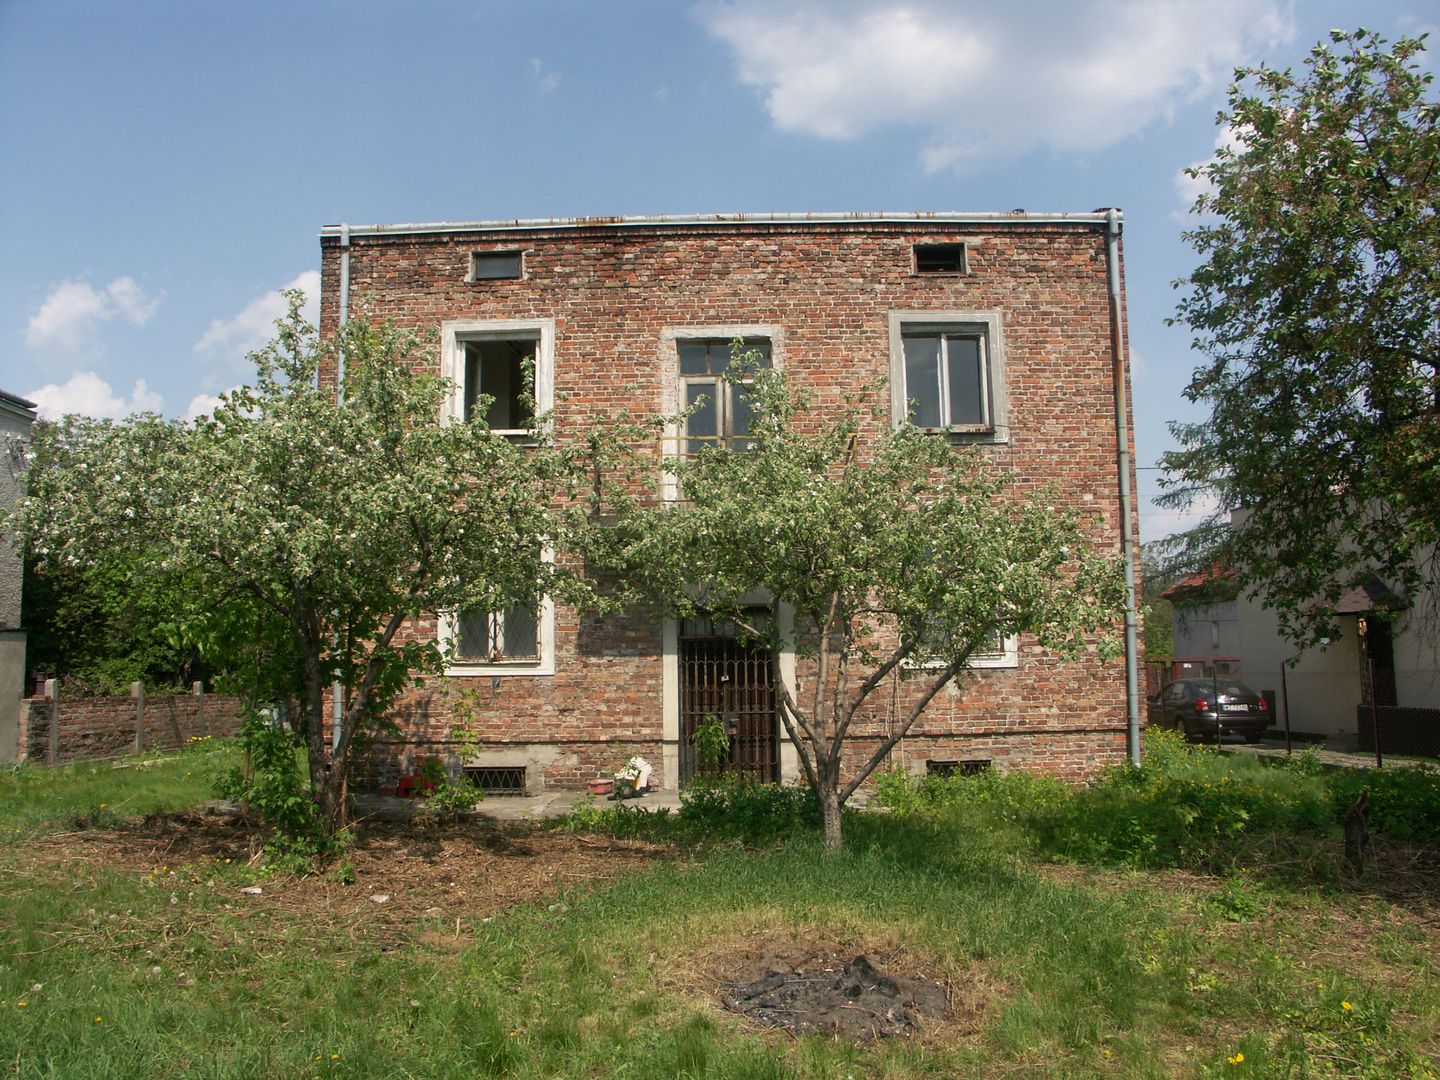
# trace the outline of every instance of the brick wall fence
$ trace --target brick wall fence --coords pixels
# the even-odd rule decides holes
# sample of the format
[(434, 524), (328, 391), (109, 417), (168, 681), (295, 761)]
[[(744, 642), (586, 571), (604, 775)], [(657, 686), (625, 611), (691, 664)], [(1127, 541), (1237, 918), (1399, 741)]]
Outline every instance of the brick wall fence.
[[(130, 696), (92, 696), (67, 698), (57, 695), (51, 682), (45, 694), (21, 701), (17, 760), (56, 763), (108, 758), (149, 750), (171, 750), (185, 746), (193, 738), (204, 736), (225, 737), (236, 735), (240, 727), (241, 702), (237, 696), (210, 694), (197, 690), (187, 694), (147, 695), (135, 688)], [(137, 722), (144, 717), (137, 739)], [(52, 717), (59, 718), (52, 728)]]

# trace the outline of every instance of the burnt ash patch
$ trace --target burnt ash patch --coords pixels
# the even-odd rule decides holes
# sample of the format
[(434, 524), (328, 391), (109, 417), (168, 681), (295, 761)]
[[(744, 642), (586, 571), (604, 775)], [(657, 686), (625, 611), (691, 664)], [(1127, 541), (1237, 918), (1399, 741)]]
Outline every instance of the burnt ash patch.
[(781, 1027), (795, 1035), (814, 1034), (838, 1036), (859, 1042), (895, 1037), (911, 1037), (920, 1033), (925, 1019), (939, 1020), (945, 1016), (949, 1003), (947, 991), (936, 983), (902, 976), (892, 977), (875, 968), (865, 955), (860, 955), (838, 967), (832, 959), (816, 957), (785, 972), (771, 970), (754, 982), (722, 988), (721, 999), (726, 1008), (764, 1024)]

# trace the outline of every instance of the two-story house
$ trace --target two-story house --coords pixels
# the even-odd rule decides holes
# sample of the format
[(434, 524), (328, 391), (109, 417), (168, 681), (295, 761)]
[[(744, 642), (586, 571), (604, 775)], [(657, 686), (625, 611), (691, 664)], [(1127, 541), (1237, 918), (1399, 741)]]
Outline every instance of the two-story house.
[[(676, 446), (743, 435), (745, 408), (718, 380), (738, 337), (826, 405), (887, 379), (893, 424), (912, 422), (955, 444), (975, 445), (1022, 490), (1054, 484), (1067, 504), (1094, 516), (1096, 543), (1118, 555), (1133, 532), (1133, 510), (1127, 511), (1131, 450), (1117, 213), (1015, 213), (800, 214), (572, 219), (327, 227), (322, 231), (322, 332), (349, 318), (387, 319), (435, 336), (428, 364), (454, 384), (447, 410), (461, 417), (485, 394), (491, 427), (522, 435), (532, 418), (521, 390), (525, 365), (533, 365), (535, 408), (551, 412), (557, 439), (575, 438), (577, 418), (610, 413), (669, 414), (703, 400), (674, 438)], [(716, 626), (632, 617), (598, 621), (556, 605), (420, 624), (452, 646), (449, 671), (400, 703), (401, 739), (376, 746), (375, 780), (383, 787), (424, 757), (451, 753), (457, 689), (463, 687), (479, 750), (463, 763), (492, 790), (577, 786), (640, 753), (655, 763), (663, 786), (683, 784), (693, 767), (686, 734), (705, 711), (727, 712), (736, 733), (737, 759), (763, 778), (793, 778), (796, 761), (775, 720), (774, 679), (805, 680), (793, 657), (772, 665)], [(1132, 664), (1090, 660), (1065, 665), (1024, 637), (997, 643), (962, 685), (934, 700), (896, 754), (913, 770), (1023, 766), (1079, 778), (1123, 759), (1128, 717), (1138, 714)], [(875, 700), (852, 741), (856, 755), (882, 737), (914, 687), (898, 677)]]

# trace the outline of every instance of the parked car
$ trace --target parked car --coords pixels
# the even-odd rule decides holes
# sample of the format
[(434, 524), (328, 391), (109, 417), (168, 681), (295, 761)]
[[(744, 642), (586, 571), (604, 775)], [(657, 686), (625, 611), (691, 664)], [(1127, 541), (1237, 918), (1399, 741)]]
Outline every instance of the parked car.
[(1218, 720), (1220, 735), (1239, 734), (1249, 743), (1257, 742), (1264, 731), (1271, 726), (1273, 719), (1264, 698), (1246, 685), (1225, 677), (1184, 679), (1169, 682), (1149, 702), (1149, 722), (1154, 725), (1179, 731), (1192, 740), (1215, 740)]

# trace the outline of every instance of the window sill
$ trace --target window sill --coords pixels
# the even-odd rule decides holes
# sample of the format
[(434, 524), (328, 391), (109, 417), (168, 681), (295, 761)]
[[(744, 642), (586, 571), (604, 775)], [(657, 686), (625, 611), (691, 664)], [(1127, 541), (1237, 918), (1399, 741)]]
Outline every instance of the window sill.
[(460, 662), (448, 664), (442, 673), (447, 677), (503, 677), (526, 676), (552, 676), (556, 673), (553, 661), (535, 660), (493, 663), (487, 662)]
[[(973, 657), (964, 665), (965, 669), (1014, 669), (1019, 667), (1018, 655), (1007, 653)], [(901, 664), (905, 670), (922, 671), (941, 671), (947, 666), (943, 662), (928, 661), (924, 662), (908, 661)]]

